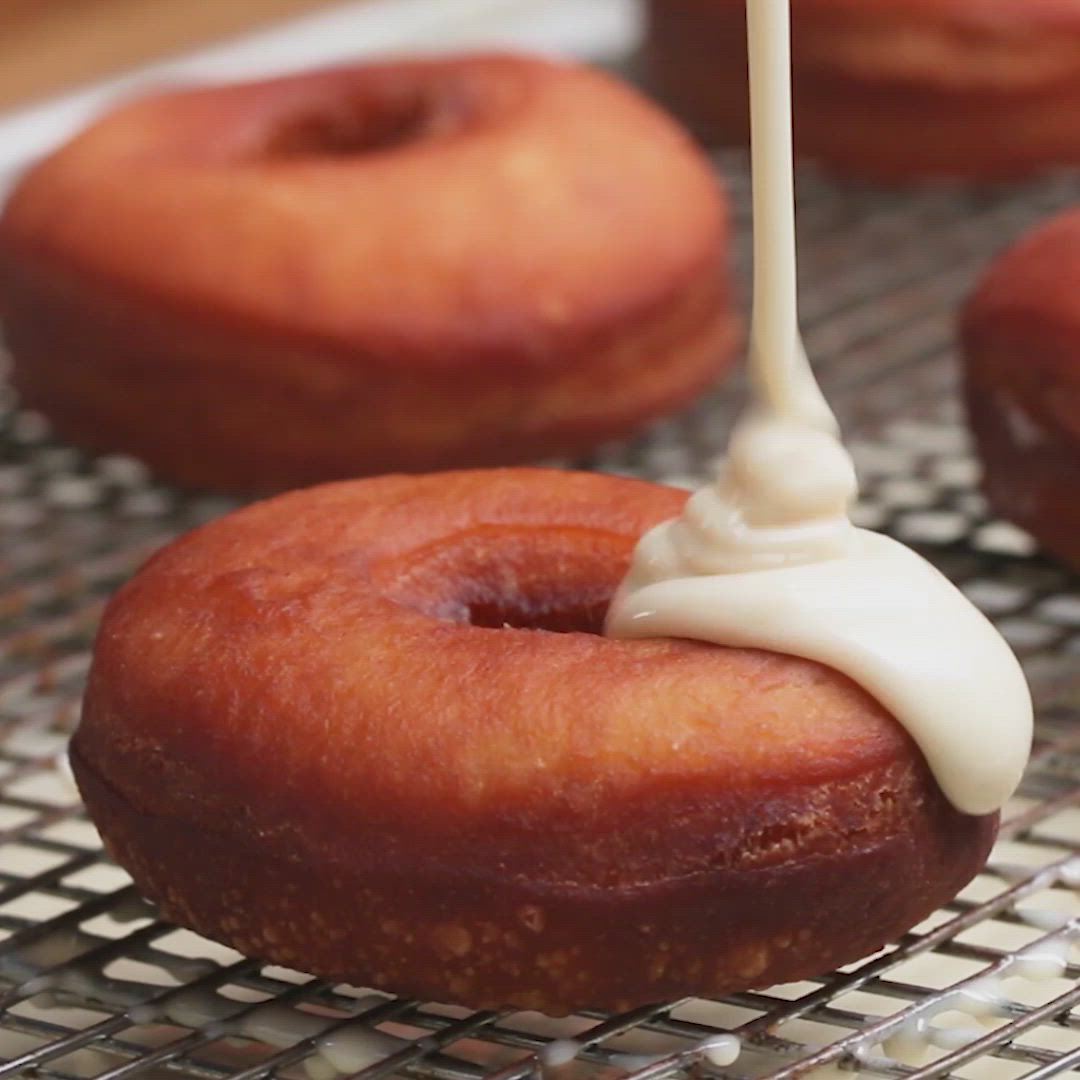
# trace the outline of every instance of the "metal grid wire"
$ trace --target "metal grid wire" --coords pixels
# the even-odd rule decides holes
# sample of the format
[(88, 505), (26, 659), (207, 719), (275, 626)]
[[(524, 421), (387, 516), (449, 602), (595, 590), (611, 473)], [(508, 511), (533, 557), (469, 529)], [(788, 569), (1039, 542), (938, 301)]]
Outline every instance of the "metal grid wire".
[[(839, 1070), (891, 1077), (1042, 1078), (1080, 1070), (1080, 989), (1072, 935), (1080, 932), (1080, 581), (1037, 554), (1027, 536), (987, 517), (956, 405), (952, 329), (955, 307), (988, 257), (1025, 227), (1080, 197), (1080, 181), (1072, 176), (981, 194), (939, 190), (896, 195), (839, 186), (806, 172), (800, 178), (803, 305), (808, 347), (853, 444), (864, 481), (862, 520), (920, 546), (992, 616), (1020, 652), (1034, 683), (1040, 713), (1037, 749), (1021, 794), (1011, 805), (990, 865), (956, 901), (879, 956), (804, 983), (708, 1001), (669, 1003), (619, 1016), (584, 1015), (556, 1021), (533, 1014), (476, 1013), (326, 984), (245, 958), (159, 921), (104, 856), (65, 769), (64, 747), (76, 719), (94, 628), (105, 597), (151, 550), (178, 532), (229, 508), (225, 500), (184, 495), (154, 482), (136, 462), (118, 457), (90, 460), (51, 439), (45, 421), (3, 396), (0, 415), (0, 1077), (198, 1078), (435, 1076), (443, 1080), (518, 1080), (541, 1075), (658, 1078), (677, 1074), (786, 1077)], [(589, 466), (691, 484), (702, 479), (723, 442), (739, 391), (730, 385), (634, 442), (605, 448)], [(748, 220), (746, 162), (737, 154), (722, 161), (738, 206), (738, 263), (745, 270)], [(741, 1054), (729, 1064), (729, 1031), (741, 1039)], [(917, 1065), (905, 1051), (925, 1043), (930, 1047)]]

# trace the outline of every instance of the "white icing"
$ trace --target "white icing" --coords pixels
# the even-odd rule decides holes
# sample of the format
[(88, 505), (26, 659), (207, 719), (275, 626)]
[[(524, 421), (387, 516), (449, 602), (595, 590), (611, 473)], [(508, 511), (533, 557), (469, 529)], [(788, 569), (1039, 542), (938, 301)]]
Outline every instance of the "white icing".
[[(689, 637), (731, 646), (763, 648), (820, 661), (853, 677), (900, 720), (920, 746), (944, 793), (960, 810), (973, 814), (989, 813), (1003, 805), (1020, 780), (1030, 746), (1030, 699), (1017, 660), (991, 625), (936, 569), (890, 537), (853, 529), (853, 548), (846, 557), (762, 571), (644, 581), (640, 563), (613, 607), (612, 632), (622, 637)], [(641, 545), (645, 556), (672, 538), (654, 529)], [(940, 641), (931, 629), (944, 631)]]
[(992, 859), (987, 865), (987, 869), (997, 876), (1006, 881), (1016, 883), (1029, 880), (1039, 871), (1039, 867), (1026, 864), (1003, 861)]
[(903, 1064), (917, 1066), (923, 1063), (931, 1046), (952, 1050), (968, 1045), (982, 1037), (984, 1032), (969, 1026), (935, 1026), (932, 1021), (948, 1013), (961, 1013), (993, 1029), (1009, 1014), (1013, 1002), (1002, 979), (1020, 978), (1035, 982), (1064, 977), (1076, 931), (1075, 921), (1060, 913), (1036, 909), (1017, 909), (1018, 915), (1035, 925), (1045, 924), (1046, 929), (1060, 930), (1063, 924), (1070, 926), (1069, 932), (1054, 934), (1034, 943), (1009, 960), (999, 972), (970, 981), (940, 998), (932, 1012), (925, 1011), (909, 1019), (882, 1042), (886, 1056)]
[(284, 1005), (268, 1004), (259, 1008), (245, 1018), (241, 1025), (241, 1033), (260, 1042), (283, 1048), (320, 1035), (335, 1022), (333, 1018), (316, 1016)]
[(1018, 785), (1030, 750), (1033, 717), (1030, 693), (1017, 659), (989, 621), (939, 572), (902, 543), (853, 526), (848, 512), (857, 492), (855, 470), (808, 363), (798, 330), (791, 134), (789, 0), (748, 0), (753, 146), (755, 242), (754, 297), (750, 360), (753, 401), (736, 427), (715, 484), (692, 495), (681, 517), (660, 525), (640, 540), (630, 573), (613, 600), (605, 632), (614, 637), (683, 637), (736, 647), (767, 649), (818, 661), (849, 675), (894, 714), (915, 739), (946, 796), (963, 812), (981, 815), (999, 809)]
[(401, 1050), (407, 1042), (377, 1031), (360, 1022), (344, 1028), (340, 1028), (319, 1041), (318, 1048), (322, 1057), (342, 1073), (350, 1074), (382, 1061)]
[(549, 1043), (540, 1050), (538, 1056), (542, 1066), (549, 1068), (560, 1068), (572, 1062), (580, 1051), (581, 1047), (577, 1041), (569, 1039), (558, 1039)]
[(154, 1003), (139, 1005), (129, 1009), (127, 1015), (133, 1026), (147, 1026), (153, 1024), (159, 1017), (159, 1009)]
[(311, 1056), (305, 1060), (304, 1065), (305, 1070), (310, 1080), (335, 1080), (340, 1075), (339, 1070), (321, 1056)]
[(966, 984), (945, 999), (946, 1009), (962, 1012), (974, 1019), (985, 1022), (992, 1023), (1008, 1012), (1009, 1003), (999, 979), (991, 975), (980, 980)]
[(1074, 888), (1080, 888), (1080, 857), (1076, 857), (1071, 859), (1060, 868), (1058, 872), (1059, 879), (1062, 883)]
[(1016, 907), (1016, 914), (1024, 921), (1032, 926), (1045, 931), (1051, 932), (1063, 929), (1075, 920), (1076, 916), (1059, 911), (1029, 907)]
[(180, 994), (159, 1005), (162, 1018), (183, 1027), (198, 1030), (216, 1026), (223, 1023), (243, 1007), (241, 1003), (224, 998), (207, 988), (197, 988)]
[(719, 1068), (723, 1068), (733, 1065), (738, 1059), (741, 1053), (741, 1043), (738, 1037), (730, 1034), (724, 1034), (708, 1040), (701, 1049), (702, 1057), (710, 1064)]
[[(705, 1041), (694, 1052), (704, 1060), (715, 1067), (723, 1068), (734, 1064), (741, 1054), (741, 1043), (738, 1037), (730, 1034), (721, 1034)], [(542, 1048), (537, 1055), (542, 1068), (549, 1070), (561, 1069), (574, 1061), (583, 1048), (577, 1040), (565, 1038), (554, 1040)], [(629, 1072), (635, 1072), (649, 1067), (668, 1058), (668, 1054), (643, 1054), (615, 1053), (609, 1057), (610, 1064)]]
[[(146, 1026), (162, 1021), (216, 1036), (241, 1036), (283, 1049), (311, 1039), (314, 1043), (313, 1054), (304, 1064), (312, 1080), (330, 1080), (338, 1075), (355, 1073), (398, 1052), (408, 1042), (371, 1028), (362, 1018), (344, 1025), (338, 1017), (317, 1015), (273, 1002), (255, 1006), (219, 995), (213, 987), (194, 987), (164, 994), (160, 999), (146, 1001), (147, 985), (106, 976), (91, 947), (103, 944), (104, 940), (75, 929), (64, 929), (34, 944), (31, 957), (6, 957), (2, 973), (20, 984), (20, 997), (35, 999), (35, 1005), (43, 1010), (99, 1003), (125, 1012), (133, 1026)], [(211, 960), (156, 953), (153, 962), (183, 984), (220, 970)], [(123, 922), (145, 918), (153, 909), (132, 898), (108, 913)], [(367, 1011), (389, 999), (372, 993), (357, 1000), (353, 1007), (359, 1012)], [(87, 950), (86, 960), (71, 959), (72, 953)]]
[(932, 1025), (927, 1028), (928, 1039), (931, 1044), (945, 1050), (953, 1051), (967, 1046), (984, 1037), (985, 1032), (978, 1028), (958, 1027), (936, 1027)]
[(912, 1066), (917, 1066), (925, 1062), (929, 1049), (929, 1042), (927, 1036), (928, 1021), (923, 1015), (908, 1021), (884, 1041), (883, 1050), (888, 1057), (900, 1063)]
[(1014, 959), (1009, 971), (1009, 975), (1017, 975), (1030, 980), (1037, 981), (1061, 978), (1065, 975), (1072, 945), (1071, 937), (1066, 936), (1044, 938), (1018, 953)]
[(883, 1042), (883, 1050), (888, 1057), (900, 1063), (915, 1067), (924, 1063), (932, 1046), (947, 1049), (957, 1049), (983, 1037), (985, 1031), (969, 1026), (935, 1026), (933, 1020), (947, 1013), (961, 1013), (987, 1026), (996, 1026), (999, 1019), (1007, 1013), (1009, 1004), (999, 978), (988, 976), (967, 984), (941, 999), (934, 1014), (921, 1014), (908, 1020)]

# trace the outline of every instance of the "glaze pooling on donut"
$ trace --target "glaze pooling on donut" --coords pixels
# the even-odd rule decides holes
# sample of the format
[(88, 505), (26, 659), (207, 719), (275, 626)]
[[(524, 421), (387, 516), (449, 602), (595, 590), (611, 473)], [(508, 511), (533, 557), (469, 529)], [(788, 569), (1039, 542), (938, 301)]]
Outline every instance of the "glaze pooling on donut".
[(836, 422), (814, 379), (798, 327), (789, 40), (789, 0), (748, 0), (754, 189), (754, 310), (751, 328), (751, 405), (736, 426), (716, 483), (692, 496), (680, 517), (655, 527), (639, 542), (629, 576), (616, 595), (605, 625), (614, 637), (682, 636), (731, 646), (764, 648), (814, 659), (842, 671), (882, 702), (917, 741), (946, 796), (961, 811), (980, 816), (1000, 809), (1018, 786), (1030, 751), (1033, 722), (1032, 699), (1017, 658), (990, 622), (934, 567), (897, 541), (855, 528), (846, 514), (858, 491), (853, 463), (838, 439)]
[(995, 818), (960, 815), (943, 799), (914, 744), (874, 700), (843, 676), (806, 660), (682, 641), (614, 641), (589, 631), (623, 575), (640, 533), (678, 512), (686, 493), (622, 479), (536, 469), (353, 481), (262, 502), (194, 532), (157, 555), (112, 601), (102, 626), (72, 760), (84, 797), (112, 853), (169, 918), (247, 953), (335, 979), (474, 1006), (516, 1005), (558, 1013), (584, 1006), (622, 1008), (690, 993), (719, 993), (807, 976), (873, 951), (951, 897), (977, 870), (992, 840)]
[(719, 378), (730, 365), (741, 332), (730, 294), (728, 203), (707, 160), (674, 122), (635, 91), (598, 71), (535, 59), (494, 55), (383, 63), (291, 76), (253, 84), (185, 90), (123, 105), (27, 173), (0, 217), (0, 300), (19, 393), (67, 438), (95, 450), (132, 452), (169, 479), (208, 488), (272, 490), (363, 474), (516, 463), (585, 450), (679, 407)]

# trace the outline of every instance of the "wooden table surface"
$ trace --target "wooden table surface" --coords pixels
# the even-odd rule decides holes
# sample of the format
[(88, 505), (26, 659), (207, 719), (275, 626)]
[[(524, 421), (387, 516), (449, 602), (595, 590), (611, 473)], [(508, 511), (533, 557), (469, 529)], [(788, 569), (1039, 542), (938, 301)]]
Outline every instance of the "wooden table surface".
[(328, 5), (329, 0), (0, 0), (0, 107), (32, 100), (144, 62), (226, 37), (252, 27)]

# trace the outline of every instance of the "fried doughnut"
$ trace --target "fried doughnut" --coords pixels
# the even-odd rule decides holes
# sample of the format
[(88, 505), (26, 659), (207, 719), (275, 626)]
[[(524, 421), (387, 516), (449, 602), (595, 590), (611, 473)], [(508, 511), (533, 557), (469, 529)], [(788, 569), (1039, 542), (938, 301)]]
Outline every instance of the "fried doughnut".
[(1080, 474), (1080, 312), (1076, 300), (1080, 282), (1080, 210), (1073, 210), (1041, 226), (995, 262), (965, 309), (962, 324), (967, 409), (984, 473), (984, 490), (995, 512), (1027, 529), (1047, 549), (1075, 569), (1080, 571), (1080, 507), (1075, 496), (1076, 477)]
[(627, 479), (523, 469), (374, 479), (323, 486), (256, 504), (191, 533), (156, 556), (111, 602), (100, 632), (71, 762), (88, 807), (114, 857), (169, 918), (254, 956), (334, 979), (474, 1007), (517, 1006), (556, 1014), (586, 1006), (619, 1009), (690, 994), (719, 994), (818, 974), (877, 949), (952, 897), (983, 864), (997, 818), (965, 816), (946, 802), (911, 739), (879, 705), (846, 677), (807, 660), (678, 640), (613, 640), (599, 636), (605, 611), (642, 531), (681, 510), (686, 493)]
[[(1004, 179), (1057, 165), (1080, 163), (1080, 0), (808, 0), (793, 0), (793, 76), (796, 101), (796, 145), (801, 156), (817, 159), (834, 171), (894, 182), (926, 178)], [(660, 95), (706, 137), (726, 141), (745, 141), (747, 124), (745, 0), (652, 0), (648, 53), (652, 75)]]
[(0, 224), (0, 300), (18, 391), (70, 440), (98, 451), (124, 451), (142, 458), (164, 478), (212, 489), (271, 490), (370, 473), (514, 463), (586, 449), (678, 408), (717, 379), (731, 362), (740, 333), (729, 288), (727, 204), (709, 164), (672, 120), (613, 77), (571, 65), (507, 55), (381, 63), (240, 85), (173, 92), (123, 106), (29, 172), (15, 191)]

